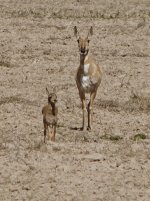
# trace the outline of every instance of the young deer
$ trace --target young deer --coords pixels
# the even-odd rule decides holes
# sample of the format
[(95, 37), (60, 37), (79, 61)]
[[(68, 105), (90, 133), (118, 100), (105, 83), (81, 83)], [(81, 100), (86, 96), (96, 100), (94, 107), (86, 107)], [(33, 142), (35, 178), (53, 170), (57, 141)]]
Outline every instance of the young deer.
[(45, 143), (47, 132), (48, 130), (48, 139), (52, 141), (55, 141), (56, 128), (57, 124), (57, 118), (58, 108), (56, 107), (57, 97), (55, 93), (49, 93), (48, 89), (46, 87), (46, 91), (48, 96), (48, 104), (42, 108), (43, 119), (44, 129), (44, 143)]
[(92, 113), (93, 103), (96, 96), (97, 90), (101, 82), (102, 77), (102, 73), (99, 67), (95, 62), (89, 55), (89, 44), (90, 40), (89, 39), (93, 34), (93, 28), (91, 27), (88, 33), (87, 37), (83, 38), (80, 36), (79, 35), (76, 25), (74, 28), (74, 34), (77, 38), (78, 45), (80, 54), (80, 64), (77, 71), (76, 78), (76, 82), (79, 92), (79, 94), (82, 104), (83, 115), (82, 130), (85, 130), (85, 117), (86, 105), (85, 94), (88, 93), (90, 94), (90, 100), (87, 107), (88, 117), (88, 125), (87, 129), (90, 130), (91, 130), (92, 117)]

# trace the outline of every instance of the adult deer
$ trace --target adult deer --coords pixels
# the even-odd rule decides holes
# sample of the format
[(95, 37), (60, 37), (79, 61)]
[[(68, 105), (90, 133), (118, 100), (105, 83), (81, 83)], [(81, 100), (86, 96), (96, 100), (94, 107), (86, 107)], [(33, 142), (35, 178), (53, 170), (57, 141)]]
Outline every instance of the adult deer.
[(85, 130), (85, 119), (86, 103), (85, 94), (88, 93), (90, 94), (90, 100), (87, 107), (88, 117), (88, 125), (87, 129), (91, 131), (92, 125), (93, 107), (93, 103), (96, 96), (97, 90), (101, 82), (102, 77), (102, 73), (99, 67), (95, 62), (89, 55), (89, 46), (90, 38), (93, 34), (93, 27), (91, 27), (86, 37), (84, 38), (79, 35), (76, 25), (74, 28), (74, 34), (77, 38), (78, 45), (80, 54), (80, 64), (77, 71), (76, 78), (76, 82), (79, 92), (79, 94), (82, 104), (83, 115), (82, 128), (80, 129)]

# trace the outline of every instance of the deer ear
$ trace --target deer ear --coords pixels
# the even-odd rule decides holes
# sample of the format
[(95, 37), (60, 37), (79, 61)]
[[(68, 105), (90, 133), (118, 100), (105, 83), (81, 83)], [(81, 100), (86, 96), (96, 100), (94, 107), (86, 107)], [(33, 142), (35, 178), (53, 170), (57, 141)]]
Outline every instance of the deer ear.
[(88, 36), (86, 37), (89, 37), (93, 35), (93, 27), (91, 25), (89, 32), (88, 31)]
[(53, 87), (53, 93), (55, 93), (55, 95), (57, 91), (57, 87), (55, 87), (57, 86)]
[(49, 94), (49, 92), (47, 87), (46, 86), (46, 92), (48, 96)]
[(74, 34), (77, 38), (78, 36), (78, 31), (76, 25), (74, 28)]

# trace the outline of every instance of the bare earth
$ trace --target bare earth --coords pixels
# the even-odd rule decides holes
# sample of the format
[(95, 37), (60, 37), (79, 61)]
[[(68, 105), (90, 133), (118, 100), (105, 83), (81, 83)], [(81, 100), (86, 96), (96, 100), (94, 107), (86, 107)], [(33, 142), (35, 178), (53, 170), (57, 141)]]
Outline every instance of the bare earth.
[[(150, 0), (120, 0), (116, 1), (108, 0), (64, 0), (60, 1), (44, 0), (0, 0), (0, 201), (116, 201), (150, 201), (150, 195)], [(86, 33), (91, 25), (94, 29), (94, 34), (90, 44), (90, 51), (103, 70), (103, 78), (94, 105), (94, 126), (91, 132), (79, 130), (82, 122), (82, 114), (81, 105), (75, 81), (75, 75), (79, 62), (79, 54), (76, 40), (72, 33), (75, 25), (79, 27), (80, 31)], [(59, 118), (55, 143), (49, 142), (43, 144), (43, 127), (41, 109), (47, 102), (46, 85), (51, 90), (56, 87), (58, 98)]]

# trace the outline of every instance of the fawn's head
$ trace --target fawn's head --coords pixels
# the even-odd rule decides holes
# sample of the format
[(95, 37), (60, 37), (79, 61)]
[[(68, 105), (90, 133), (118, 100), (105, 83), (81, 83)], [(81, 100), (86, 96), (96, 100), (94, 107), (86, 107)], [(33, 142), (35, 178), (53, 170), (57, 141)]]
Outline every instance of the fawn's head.
[(93, 34), (93, 27), (91, 26), (89, 31), (86, 37), (82, 38), (79, 34), (76, 25), (74, 28), (74, 35), (76, 36), (78, 44), (80, 55), (82, 55), (86, 56), (88, 54), (89, 50), (89, 46), (90, 38)]
[(53, 104), (55, 104), (57, 101), (57, 97), (56, 93), (52, 92), (54, 93), (49, 93), (48, 89), (46, 87), (46, 91), (48, 96), (48, 103)]

